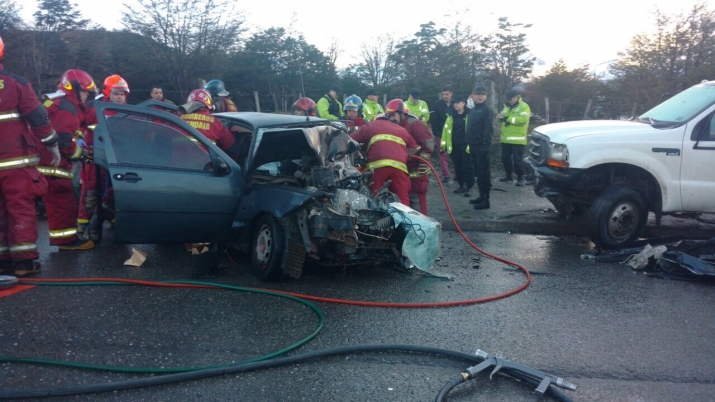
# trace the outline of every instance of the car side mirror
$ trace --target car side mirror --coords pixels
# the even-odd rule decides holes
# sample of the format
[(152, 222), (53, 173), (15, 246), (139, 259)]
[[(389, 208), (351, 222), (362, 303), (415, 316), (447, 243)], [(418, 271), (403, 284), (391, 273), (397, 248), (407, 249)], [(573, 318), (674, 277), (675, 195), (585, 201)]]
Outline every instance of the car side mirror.
[(217, 176), (222, 176), (226, 175), (230, 172), (230, 168), (228, 164), (221, 158), (220, 157), (216, 157), (212, 160), (213, 170), (214, 174)]

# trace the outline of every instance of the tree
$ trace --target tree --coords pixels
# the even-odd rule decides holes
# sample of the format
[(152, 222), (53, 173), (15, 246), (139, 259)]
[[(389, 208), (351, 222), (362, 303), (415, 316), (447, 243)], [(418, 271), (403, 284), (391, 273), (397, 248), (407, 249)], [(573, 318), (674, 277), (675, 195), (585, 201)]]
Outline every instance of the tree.
[(15, 1), (9, 0), (3, 0), (2, 8), (0, 8), (0, 32), (5, 30), (21, 28), (23, 24), (22, 20), (19, 14), (20, 8)]
[(38, 0), (38, 10), (33, 15), (35, 18), (35, 25), (38, 30), (48, 32), (64, 32), (74, 30), (85, 29), (91, 20), (81, 18), (81, 12), (77, 9), (77, 5), (69, 2), (69, 0)]
[(611, 71), (615, 77), (613, 84), (624, 100), (641, 104), (648, 108), (658, 103), (664, 95), (676, 93), (704, 79), (709, 79), (715, 76), (715, 11), (709, 9), (703, 4), (697, 4), (689, 13), (672, 16), (663, 15), (660, 11), (656, 11), (655, 17), (656, 31), (654, 35), (640, 34), (633, 38), (628, 49), (620, 53), (618, 61), (612, 66)]
[(395, 47), (396, 51), (393, 56), (400, 74), (403, 89), (412, 88), (419, 88), (426, 93), (437, 93), (444, 84), (451, 84), (440, 74), (442, 67), (446, 64), (443, 57), (445, 52), (444, 37), (446, 30), (442, 28), (436, 28), (436, 24), (432, 21), (420, 25), (420, 30), (414, 34), (414, 38), (400, 43)]
[(483, 63), (483, 68), (487, 76), (495, 85), (497, 104), (503, 104), (505, 93), (513, 88), (532, 73), (535, 58), (529, 56), (529, 50), (526, 44), (526, 34), (522, 32), (516, 33), (517, 29), (531, 27), (531, 24), (511, 23), (507, 17), (500, 17), (497, 33), (486, 37), (481, 40), (481, 47), (486, 54)]
[(536, 100), (530, 103), (531, 109), (534, 113), (545, 116), (544, 104), (540, 101), (545, 98), (549, 98), (551, 121), (577, 120), (582, 118), (590, 98), (592, 102), (592, 110), (601, 109), (598, 105), (603, 85), (594, 75), (589, 73), (589, 66), (583, 66), (568, 70), (563, 60), (558, 60), (544, 76), (534, 78), (525, 93), (530, 99)]
[(273, 27), (253, 35), (246, 41), (243, 52), (235, 57), (233, 65), (237, 66), (229, 75), (241, 80), (241, 88), (247, 92), (252, 91), (267, 93), (270, 97), (273, 111), (285, 111), (299, 96), (306, 96), (316, 99), (327, 91), (327, 86), (338, 81), (334, 65), (328, 56), (324, 54), (313, 45), (306, 42), (302, 35), (289, 35), (284, 28)]
[(144, 37), (144, 44), (150, 51), (153, 62), (161, 66), (165, 76), (180, 93), (182, 98), (197, 87), (198, 78), (210, 79), (223, 73), (229, 56), (239, 50), (240, 36), (244, 31), (242, 17), (232, 9), (231, 2), (224, 0), (137, 0), (139, 7), (131, 7), (125, 4), (122, 21), (127, 29)]
[(370, 42), (363, 43), (361, 52), (362, 62), (357, 67), (356, 71), (361, 80), (369, 85), (382, 91), (387, 90), (388, 86), (395, 81), (398, 76), (398, 72), (395, 59), (391, 57), (395, 50), (394, 40), (381, 37)]

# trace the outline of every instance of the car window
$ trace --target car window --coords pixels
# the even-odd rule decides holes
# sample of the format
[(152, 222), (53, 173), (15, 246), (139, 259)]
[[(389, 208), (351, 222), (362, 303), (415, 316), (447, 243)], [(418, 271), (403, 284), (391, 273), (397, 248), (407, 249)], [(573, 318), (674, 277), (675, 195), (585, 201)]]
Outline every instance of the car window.
[(211, 160), (207, 149), (196, 140), (190, 133), (179, 126), (167, 121), (138, 115), (119, 113), (110, 110), (105, 113), (110, 138), (118, 163), (120, 164), (190, 170), (211, 170)]

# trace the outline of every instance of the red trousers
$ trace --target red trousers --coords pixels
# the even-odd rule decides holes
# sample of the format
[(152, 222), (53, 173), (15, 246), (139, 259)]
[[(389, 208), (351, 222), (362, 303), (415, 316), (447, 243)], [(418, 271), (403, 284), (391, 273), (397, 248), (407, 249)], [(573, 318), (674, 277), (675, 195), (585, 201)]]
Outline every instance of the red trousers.
[(60, 245), (75, 242), (77, 238), (76, 222), (78, 209), (76, 200), (74, 194), (74, 188), (71, 179), (48, 176), (47, 179), (49, 185), (48, 190), (43, 198), (47, 213), (49, 232), (49, 241), (50, 245)]
[(423, 215), (427, 215), (427, 205), (426, 196), (428, 188), (429, 176), (424, 176), (414, 179), (410, 179), (411, 185), (409, 193), (410, 206), (412, 209), (419, 210)]
[(390, 167), (382, 167), (374, 170), (370, 191), (374, 194), (379, 190), (387, 180), (391, 180), (391, 183), (388, 188), (391, 192), (395, 193), (403, 204), (408, 206), (410, 205), (408, 193), (410, 189), (410, 180), (408, 174), (398, 169)]
[(37, 236), (38, 225), (34, 199), (45, 194), (47, 187), (47, 180), (33, 167), (25, 167), (0, 171), (0, 260), (7, 261), (35, 260), (39, 257), (37, 249)]

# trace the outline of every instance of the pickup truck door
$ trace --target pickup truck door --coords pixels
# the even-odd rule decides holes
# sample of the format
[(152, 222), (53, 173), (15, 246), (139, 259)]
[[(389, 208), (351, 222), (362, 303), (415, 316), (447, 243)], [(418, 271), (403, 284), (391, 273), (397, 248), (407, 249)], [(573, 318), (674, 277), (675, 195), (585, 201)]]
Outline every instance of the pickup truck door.
[(681, 178), (681, 196), (684, 211), (703, 212), (715, 212), (715, 107), (711, 107), (710, 112), (706, 114), (704, 118), (700, 116), (689, 123), (683, 142), (683, 148)]
[(180, 118), (157, 109), (95, 101), (98, 120), (94, 133), (95, 162), (107, 170), (113, 187), (115, 212), (115, 241), (121, 243), (216, 242), (230, 240), (234, 216), (242, 194), (243, 180), (240, 167), (216, 146)]

